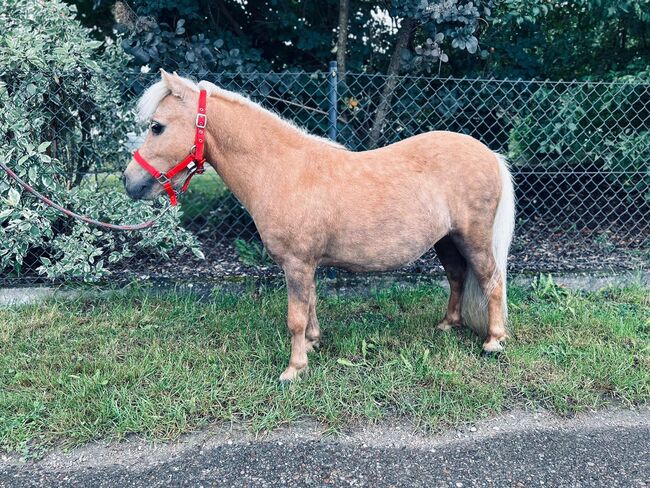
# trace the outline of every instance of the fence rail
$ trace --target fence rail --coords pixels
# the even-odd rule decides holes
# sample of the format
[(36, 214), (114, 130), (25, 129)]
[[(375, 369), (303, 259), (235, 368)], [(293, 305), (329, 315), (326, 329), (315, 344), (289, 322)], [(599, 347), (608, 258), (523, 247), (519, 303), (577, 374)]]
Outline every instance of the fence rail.
[[(451, 130), (473, 136), (510, 159), (517, 192), (517, 229), (510, 264), (514, 270), (564, 270), (610, 268), (631, 268), (648, 266), (650, 226), (650, 84), (638, 82), (565, 82), (451, 78), (406, 76), (393, 79), (380, 75), (353, 73), (338, 74), (334, 63), (328, 71), (315, 73), (216, 73), (202, 76), (227, 89), (242, 93), (317, 135), (328, 135), (356, 152), (384, 145), (430, 130)], [(195, 179), (183, 202), (181, 224), (201, 240), (207, 260), (192, 262), (172, 260), (160, 267), (160, 260), (136, 254), (127, 262), (122, 261), (113, 272), (152, 276), (190, 270), (206, 277), (252, 269), (240, 263), (242, 256), (267, 266), (255, 245), (242, 244), (257, 239), (254, 225), (245, 211), (213, 172)], [(65, 163), (51, 170), (66, 171), (71, 186), (78, 185), (87, 177), (101, 182), (99, 191), (117, 192), (115, 176), (124, 165), (129, 142), (123, 125), (115, 132), (87, 127), (102, 118), (95, 104), (76, 99), (73, 109), (55, 104), (48, 114), (52, 157)], [(36, 279), (41, 258), (55, 259), (57, 254), (33, 242), (20, 269), (4, 265), (1, 281)], [(118, 82), (125, 115), (144, 88), (154, 80), (154, 74), (136, 74)], [(19, 103), (42, 110), (42, 97), (30, 100), (29, 89), (6, 73), (0, 77), (10, 103), (18, 104), (14, 90), (26, 90)], [(49, 100), (62, 96), (53, 77), (44, 74), (41, 82), (49, 85), (45, 92)], [(426, 271), (435, 266), (430, 255), (411, 266), (409, 271)], [(0, 196), (8, 196), (9, 187), (0, 176)], [(4, 131), (4, 146), (12, 146), (12, 133)], [(73, 125), (77, 130), (62, 130)]]

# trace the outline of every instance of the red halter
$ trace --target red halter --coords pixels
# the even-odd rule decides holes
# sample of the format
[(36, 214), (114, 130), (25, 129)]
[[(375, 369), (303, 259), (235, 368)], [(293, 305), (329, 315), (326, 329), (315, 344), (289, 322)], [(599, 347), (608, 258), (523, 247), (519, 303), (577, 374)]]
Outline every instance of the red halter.
[[(172, 206), (177, 205), (177, 196), (187, 190), (191, 179), (196, 173), (200, 174), (204, 172), (204, 164), (206, 160), (204, 156), (205, 128), (207, 123), (206, 104), (207, 95), (205, 90), (201, 90), (199, 97), (198, 110), (195, 123), (196, 129), (194, 145), (188, 156), (166, 173), (162, 173), (155, 168), (144, 159), (137, 150), (134, 154), (134, 159), (162, 185), (169, 196)], [(187, 168), (189, 173), (179, 193), (174, 189), (171, 183), (172, 178), (182, 171)]]

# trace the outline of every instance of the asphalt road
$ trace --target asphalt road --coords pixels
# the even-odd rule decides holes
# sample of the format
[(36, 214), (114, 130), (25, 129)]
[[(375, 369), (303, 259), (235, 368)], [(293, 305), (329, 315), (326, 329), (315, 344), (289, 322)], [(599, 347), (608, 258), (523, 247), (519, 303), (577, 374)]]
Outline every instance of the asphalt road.
[(52, 486), (97, 487), (283, 487), (353, 486), (358, 487), (461, 487), (485, 486), (524, 487), (533, 486), (569, 487), (650, 487), (650, 413), (636, 412), (601, 413), (595, 418), (584, 418), (577, 422), (565, 422), (545, 417), (541, 420), (493, 420), (482, 425), (429, 438), (390, 427), (378, 427), (342, 438), (323, 437), (310, 432), (297, 435), (291, 430), (263, 441), (233, 437), (212, 442), (192, 441), (173, 451), (165, 447), (150, 454), (141, 444), (135, 450), (139, 455), (121, 459), (120, 445), (92, 448), (79, 457), (72, 453), (36, 462), (22, 463), (7, 458), (0, 465), (0, 487), (48, 487)]

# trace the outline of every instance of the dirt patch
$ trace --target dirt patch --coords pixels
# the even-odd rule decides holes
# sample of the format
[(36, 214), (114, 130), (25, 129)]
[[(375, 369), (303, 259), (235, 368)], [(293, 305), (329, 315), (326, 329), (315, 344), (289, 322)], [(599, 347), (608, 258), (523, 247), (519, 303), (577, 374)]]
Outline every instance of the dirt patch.
[[(648, 269), (650, 262), (650, 229), (637, 229), (636, 233), (626, 229), (601, 231), (584, 229), (580, 231), (568, 231), (555, 229), (543, 223), (538, 223), (519, 230), (513, 242), (509, 258), (509, 271), (516, 273), (616, 272)], [(249, 277), (264, 278), (281, 276), (281, 270), (277, 265), (253, 266), (242, 263), (234, 246), (235, 237), (214, 234), (200, 236), (205, 259), (201, 260), (189, 253), (185, 255), (172, 254), (168, 261), (156, 256), (137, 256), (126, 262), (113, 266), (109, 283), (134, 280), (203, 281)], [(418, 275), (440, 277), (445, 275), (433, 249), (416, 261), (396, 271), (382, 274), (389, 276)], [(18, 286), (22, 284), (53, 284), (54, 283), (30, 271), (18, 277), (1, 277), (0, 283), (10, 286)], [(347, 275), (345, 272), (328, 269), (320, 271), (325, 276)], [(55, 283), (69, 283), (69, 280), (61, 280)]]
[[(649, 233), (621, 234), (610, 232), (606, 233), (587, 231), (576, 232), (554, 231), (541, 224), (517, 235), (513, 243), (509, 259), (509, 270), (516, 273), (521, 272), (529, 273), (546, 272), (556, 273), (582, 271), (586, 272), (635, 270), (647, 268), (649, 263), (648, 244), (650, 237)], [(175, 258), (163, 263), (153, 259), (134, 262), (130, 272), (142, 278), (179, 278), (183, 279), (196, 278), (209, 279), (242, 276), (276, 276), (281, 274), (280, 268), (274, 264), (267, 266), (250, 266), (242, 263), (231, 241), (221, 240), (216, 242), (203, 238), (203, 248), (206, 260), (185, 257)], [(388, 275), (413, 275), (417, 274), (443, 276), (443, 269), (433, 249), (416, 261)], [(327, 270), (325, 274), (333, 276), (336, 272)]]

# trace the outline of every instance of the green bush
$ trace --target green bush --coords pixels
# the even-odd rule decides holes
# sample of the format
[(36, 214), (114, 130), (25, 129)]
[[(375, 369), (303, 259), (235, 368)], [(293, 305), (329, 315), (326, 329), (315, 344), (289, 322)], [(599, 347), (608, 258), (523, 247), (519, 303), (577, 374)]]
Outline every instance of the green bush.
[(643, 198), (650, 202), (650, 133), (647, 127), (647, 121), (650, 116), (650, 88), (643, 77), (626, 77), (613, 83), (586, 83), (542, 85), (534, 93), (527, 105), (513, 121), (509, 144), (509, 156), (513, 164), (520, 166), (541, 166), (548, 169), (566, 168), (570, 169), (609, 172), (608, 178), (629, 198)]
[(248, 242), (240, 238), (239, 238), (234, 241), (234, 245), (241, 262), (250, 266), (268, 266), (273, 264), (272, 260), (263, 244), (259, 242), (253, 241)]
[[(120, 85), (128, 59), (119, 46), (109, 40), (104, 44), (93, 39), (90, 31), (75, 21), (76, 8), (57, 0), (0, 0), (0, 24), (4, 28), (0, 40), (0, 158), (11, 166), (23, 179), (59, 203), (89, 216), (117, 222), (136, 222), (151, 218), (156, 212), (151, 203), (133, 202), (113, 185), (103, 186), (98, 179), (86, 176), (98, 170), (116, 172), (128, 157), (126, 133), (135, 127), (135, 119), (128, 103), (124, 102)], [(183, 252), (190, 250), (200, 256), (197, 240), (188, 232), (178, 227), (180, 212), (174, 209), (166, 214), (157, 226), (140, 233), (112, 233), (68, 219), (26, 194), (3, 173), (0, 177), (0, 272), (20, 274), (27, 259), (43, 274), (51, 278), (77, 278), (95, 280), (108, 274), (107, 264), (116, 263), (139, 252), (165, 255), (172, 250)]]

